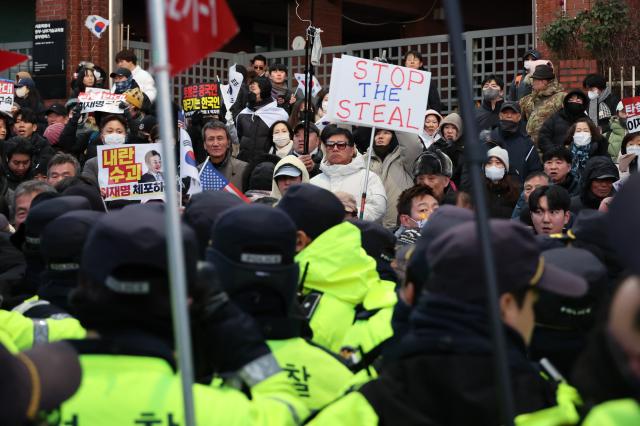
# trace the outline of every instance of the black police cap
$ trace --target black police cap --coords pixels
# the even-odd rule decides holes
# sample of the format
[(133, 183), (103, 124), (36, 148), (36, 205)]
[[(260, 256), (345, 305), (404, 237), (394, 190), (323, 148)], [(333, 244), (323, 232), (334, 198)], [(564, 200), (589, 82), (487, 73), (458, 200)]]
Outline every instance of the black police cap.
[(25, 224), (25, 241), (29, 244), (36, 245), (40, 245), (40, 234), (46, 225), (56, 218), (70, 211), (79, 210), (91, 210), (90, 204), (86, 198), (79, 196), (71, 196), (61, 196), (46, 200), (30, 208)]
[(46, 262), (49, 269), (57, 271), (79, 270), (79, 260), (88, 235), (93, 225), (105, 214), (100, 212), (89, 210), (79, 210), (66, 213), (55, 219), (45, 226), (41, 234), (41, 252)]
[(314, 239), (327, 230), (339, 224), (343, 221), (345, 214), (343, 205), (340, 201), (334, 194), (327, 190), (311, 184), (294, 185), (289, 188), (276, 207), (287, 213), (295, 223), (298, 230), (304, 231), (310, 238)]

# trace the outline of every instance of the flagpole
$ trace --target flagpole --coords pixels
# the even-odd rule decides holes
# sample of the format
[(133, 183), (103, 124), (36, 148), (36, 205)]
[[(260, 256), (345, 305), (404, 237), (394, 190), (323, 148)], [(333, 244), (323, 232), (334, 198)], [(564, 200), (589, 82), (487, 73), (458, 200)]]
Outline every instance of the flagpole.
[(368, 189), (369, 176), (373, 147), (373, 145), (375, 134), (376, 129), (374, 125), (371, 130), (370, 142), (368, 152), (366, 166), (366, 172), (364, 186), (362, 190), (361, 203), (360, 211), (359, 215), (359, 219), (362, 220), (364, 219), (364, 210), (365, 208)]
[(170, 77), (168, 58), (168, 48), (165, 21), (165, 0), (149, 0), (149, 19), (151, 32), (152, 50), (152, 68), (155, 73), (155, 77), (158, 93), (156, 105), (158, 120), (160, 124), (160, 133), (162, 153), (166, 166), (166, 181), (171, 183), (165, 192), (166, 202), (165, 224), (167, 229), (167, 249), (168, 253), (173, 322), (175, 343), (178, 356), (178, 374), (180, 374), (182, 385), (185, 425), (190, 426), (195, 426), (195, 421), (192, 386), (193, 382), (193, 365), (191, 349), (191, 337), (187, 310), (186, 279), (183, 248), (178, 207), (177, 193), (173, 184), (176, 180), (176, 169), (175, 154), (172, 143), (174, 140), (172, 126), (173, 121), (170, 89), (169, 85)]

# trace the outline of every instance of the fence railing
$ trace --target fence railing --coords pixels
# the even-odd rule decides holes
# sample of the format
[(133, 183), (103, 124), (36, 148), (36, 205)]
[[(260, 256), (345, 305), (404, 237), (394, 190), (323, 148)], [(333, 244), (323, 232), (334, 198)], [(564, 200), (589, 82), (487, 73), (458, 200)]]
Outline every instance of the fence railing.
[[(438, 88), (444, 110), (448, 112), (457, 108), (457, 97), (455, 75), (450, 58), (448, 35), (431, 36), (332, 46), (323, 48), (321, 61), (314, 71), (321, 85), (328, 86), (330, 77), (333, 58), (346, 54), (370, 59), (376, 57), (385, 56), (390, 63), (401, 64), (404, 54), (409, 50), (416, 50), (422, 54), (425, 66), (432, 74), (432, 83)], [(511, 81), (522, 65), (521, 59), (525, 52), (533, 46), (532, 26), (524, 26), (466, 32), (459, 35), (465, 42), (468, 67), (467, 72), (472, 78), (475, 99), (480, 101), (480, 87), (482, 79), (486, 76), (492, 74), (499, 76), (507, 83)], [(182, 86), (210, 81), (218, 77), (223, 81), (227, 80), (228, 68), (235, 63), (247, 65), (255, 54), (242, 52), (238, 53), (216, 52), (173, 79), (172, 86), (174, 97), (179, 100)], [(288, 66), (289, 87), (293, 87), (295, 73), (303, 73), (305, 66), (304, 50), (292, 50), (262, 53), (267, 59), (269, 63), (280, 62)], [(130, 46), (136, 53), (140, 65), (148, 70), (150, 62), (150, 43), (130, 41)], [(32, 43), (22, 43), (21, 49)], [(30, 63), (21, 66), (30, 68)], [(17, 71), (8, 71), (12, 76)]]
[[(636, 78), (636, 67), (632, 65), (632, 67), (625, 69), (625, 67), (621, 67), (617, 70), (615, 70), (611, 67), (608, 68), (608, 79), (609, 85), (614, 93), (619, 93), (620, 98), (636, 96), (636, 94), (639, 90), (638, 86), (640, 83)], [(630, 79), (625, 79), (629, 74), (630, 71)]]

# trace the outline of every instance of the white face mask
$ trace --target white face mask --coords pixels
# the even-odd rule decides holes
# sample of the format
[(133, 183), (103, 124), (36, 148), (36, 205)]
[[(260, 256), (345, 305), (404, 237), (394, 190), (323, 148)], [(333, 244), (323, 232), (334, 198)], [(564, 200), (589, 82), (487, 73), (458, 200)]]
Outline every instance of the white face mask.
[(573, 138), (573, 142), (575, 145), (580, 147), (588, 145), (591, 141), (591, 134), (587, 132), (578, 132), (574, 134)]
[(485, 175), (490, 181), (495, 182), (499, 181), (504, 177), (505, 173), (505, 169), (501, 167), (493, 166), (486, 166), (485, 169)]
[(411, 217), (409, 218), (417, 225), (417, 229), (421, 230), (427, 222), (429, 220), (427, 219), (416, 220)]
[(596, 91), (589, 91), (588, 94), (588, 98), (591, 100), (597, 99), (599, 95), (600, 94)]
[(124, 144), (125, 140), (125, 135), (123, 134), (115, 133), (112, 133), (105, 135), (103, 139), (105, 145), (119, 145)]
[(323, 101), (321, 105), (322, 110), (325, 112), (328, 110), (328, 101)]
[(524, 61), (524, 66), (527, 71), (532, 71), (533, 61), (531, 60), (526, 60), (528, 61)]
[(640, 157), (640, 146), (636, 145), (632, 145), (634, 146), (628, 146), (626, 150), (627, 154), (635, 154), (635, 155)]
[(276, 146), (280, 148), (281, 148), (287, 145), (290, 141), (290, 139), (288, 133), (279, 133), (273, 135), (273, 141)]
[(26, 97), (28, 93), (28, 88), (25, 86), (21, 86), (23, 87), (16, 88), (15, 91), (16, 96), (20, 98), (24, 98)]

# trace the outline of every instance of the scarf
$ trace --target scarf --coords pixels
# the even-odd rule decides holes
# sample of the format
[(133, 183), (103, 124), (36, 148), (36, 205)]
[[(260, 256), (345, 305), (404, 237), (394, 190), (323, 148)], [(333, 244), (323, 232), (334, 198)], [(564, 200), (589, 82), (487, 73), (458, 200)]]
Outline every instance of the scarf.
[(598, 125), (599, 118), (603, 118), (602, 119), (610, 117), (612, 115), (610, 110), (607, 115), (606, 113), (607, 111), (602, 111), (602, 117), (599, 117), (599, 108), (609, 110), (609, 107), (604, 103), (604, 99), (605, 99), (611, 94), (611, 90), (608, 86), (599, 94), (598, 98), (590, 100), (588, 110), (588, 115), (594, 124)]
[(580, 147), (571, 142), (570, 148), (573, 160), (572, 159), (571, 172), (575, 176), (580, 177), (585, 167), (586, 163), (589, 158), (590, 144)]

